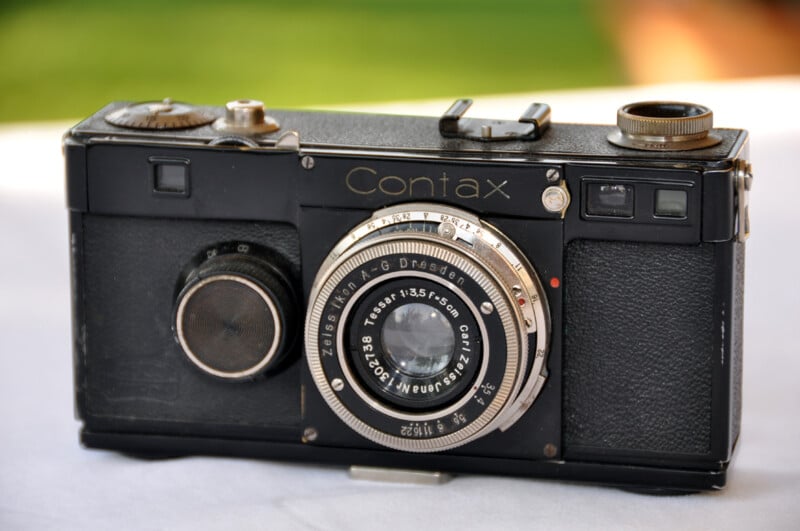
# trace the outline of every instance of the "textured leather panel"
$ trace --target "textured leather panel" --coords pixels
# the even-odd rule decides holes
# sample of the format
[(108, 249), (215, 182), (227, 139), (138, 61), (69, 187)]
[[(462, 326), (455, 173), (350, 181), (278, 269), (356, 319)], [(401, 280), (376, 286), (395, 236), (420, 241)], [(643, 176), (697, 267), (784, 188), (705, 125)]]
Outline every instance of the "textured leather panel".
[[(86, 349), (80, 356), (85, 367), (83, 382), (79, 382), (84, 396), (85, 410), (90, 416), (122, 418), (134, 421), (180, 421), (182, 432), (192, 433), (194, 423), (252, 426), (285, 425), (299, 422), (300, 411), (298, 363), (291, 364), (282, 370), (251, 382), (236, 383), (217, 380), (191, 365), (174, 339), (171, 328), (174, 302), (181, 271), (198, 253), (215, 244), (232, 241), (252, 242), (274, 250), (295, 266), (289, 277), (298, 278), (299, 248), (296, 230), (288, 225), (248, 222), (217, 222), (117, 217), (86, 215), (83, 219), (83, 270)], [(299, 352), (292, 355), (299, 360)]]
[(569, 244), (566, 255), (563, 376), (564, 410), (563, 414), (564, 442), (567, 455), (576, 448), (603, 451), (655, 452), (671, 454), (709, 454), (711, 441), (711, 412), (714, 291), (714, 250), (712, 245), (692, 246), (577, 240)]

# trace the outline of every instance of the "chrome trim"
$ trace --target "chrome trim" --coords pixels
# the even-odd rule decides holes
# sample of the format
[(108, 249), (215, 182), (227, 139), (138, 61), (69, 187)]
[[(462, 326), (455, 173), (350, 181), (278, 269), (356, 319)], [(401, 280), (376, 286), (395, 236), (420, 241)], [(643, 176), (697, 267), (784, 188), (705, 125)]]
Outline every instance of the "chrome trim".
[(399, 469), (394, 469), (378, 467), (358, 466), (354, 465), (349, 467), (349, 475), (351, 479), (391, 483), (398, 483), (418, 485), (440, 485), (448, 482), (453, 478), (450, 474), (439, 472)]
[(227, 102), (225, 109), (225, 115), (214, 121), (211, 127), (226, 133), (240, 135), (254, 135), (270, 133), (278, 130), (281, 125), (273, 118), (265, 115), (265, 109), (262, 101), (247, 99), (240, 99)]
[[(713, 112), (706, 107), (692, 103), (665, 101), (647, 101), (628, 104), (617, 110), (617, 129), (607, 136), (608, 141), (620, 147), (648, 151), (677, 151), (699, 149), (714, 146), (722, 141), (722, 137), (710, 133), (713, 125)], [(681, 115), (675, 114), (674, 109), (681, 109)]]
[(737, 213), (736, 237), (738, 242), (745, 242), (748, 238), (750, 234), (749, 201), (749, 192), (751, 188), (753, 177), (751, 164), (744, 159), (739, 159), (735, 162), (734, 177), (736, 189)]
[(560, 214), (562, 219), (564, 218), (567, 210), (571, 202), (571, 198), (565, 181), (561, 181), (558, 185), (551, 185), (544, 190), (541, 196), (542, 203), (544, 207), (548, 212)]

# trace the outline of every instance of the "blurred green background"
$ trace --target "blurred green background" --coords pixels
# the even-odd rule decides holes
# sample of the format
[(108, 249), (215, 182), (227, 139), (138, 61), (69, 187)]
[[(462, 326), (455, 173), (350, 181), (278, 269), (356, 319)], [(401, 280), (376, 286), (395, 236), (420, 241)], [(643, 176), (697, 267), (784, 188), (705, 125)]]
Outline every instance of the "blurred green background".
[(215, 105), (239, 97), (259, 98), (272, 107), (296, 107), (463, 96), (617, 84), (626, 82), (621, 63), (600, 23), (596, 4), (583, 0), (429, 0), (261, 1), (143, 0), (136, 2), (88, 0), (6, 2), (0, 8), (0, 121), (72, 119), (85, 116), (111, 100), (144, 100), (168, 98)]
[(261, 0), (212, 1), (208, 0), (61, 0), (0, 0), (0, 122), (35, 120), (76, 119), (87, 115), (111, 100), (159, 100), (163, 98), (220, 105), (234, 98), (260, 98), (270, 107), (320, 107), (388, 101), (443, 98), (639, 83), (659, 83), (800, 74), (800, 0), (475, 0)]

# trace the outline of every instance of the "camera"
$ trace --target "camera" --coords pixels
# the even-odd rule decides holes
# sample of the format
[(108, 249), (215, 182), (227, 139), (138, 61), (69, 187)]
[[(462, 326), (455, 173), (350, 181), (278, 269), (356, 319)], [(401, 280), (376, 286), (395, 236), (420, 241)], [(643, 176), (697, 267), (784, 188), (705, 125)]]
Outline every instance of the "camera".
[(534, 102), (517, 121), (467, 117), (470, 100), (457, 100), (440, 118), (347, 113), (266, 110), (259, 100), (234, 100), (222, 108), (167, 101), (112, 103), (67, 132), (64, 142), (70, 227), (76, 408), (83, 445), (151, 456), (213, 454), (348, 465), (379, 476), (395, 470), (497, 474), (592, 482), (652, 492), (686, 492), (723, 488), (740, 429), (744, 255), (749, 229), (748, 196), (752, 180), (746, 130), (713, 129), (711, 110), (700, 105), (669, 101), (632, 103), (617, 110), (617, 126), (550, 123), (550, 106)]

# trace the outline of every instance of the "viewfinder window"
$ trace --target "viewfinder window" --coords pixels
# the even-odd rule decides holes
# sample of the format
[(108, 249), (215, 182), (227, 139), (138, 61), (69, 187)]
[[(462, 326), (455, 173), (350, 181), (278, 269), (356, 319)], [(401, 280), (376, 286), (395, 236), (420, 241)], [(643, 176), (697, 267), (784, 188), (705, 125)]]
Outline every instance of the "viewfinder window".
[(683, 190), (662, 190), (656, 190), (655, 203), (655, 215), (660, 217), (687, 218), (687, 192)]
[(633, 186), (622, 184), (600, 183), (591, 183), (587, 186), (586, 209), (586, 214), (596, 216), (607, 216), (628, 218), (632, 218), (634, 214), (634, 191)]
[(189, 186), (188, 165), (180, 163), (156, 163), (154, 166), (154, 191), (158, 193), (172, 194), (182, 196), (188, 196), (189, 190)]

